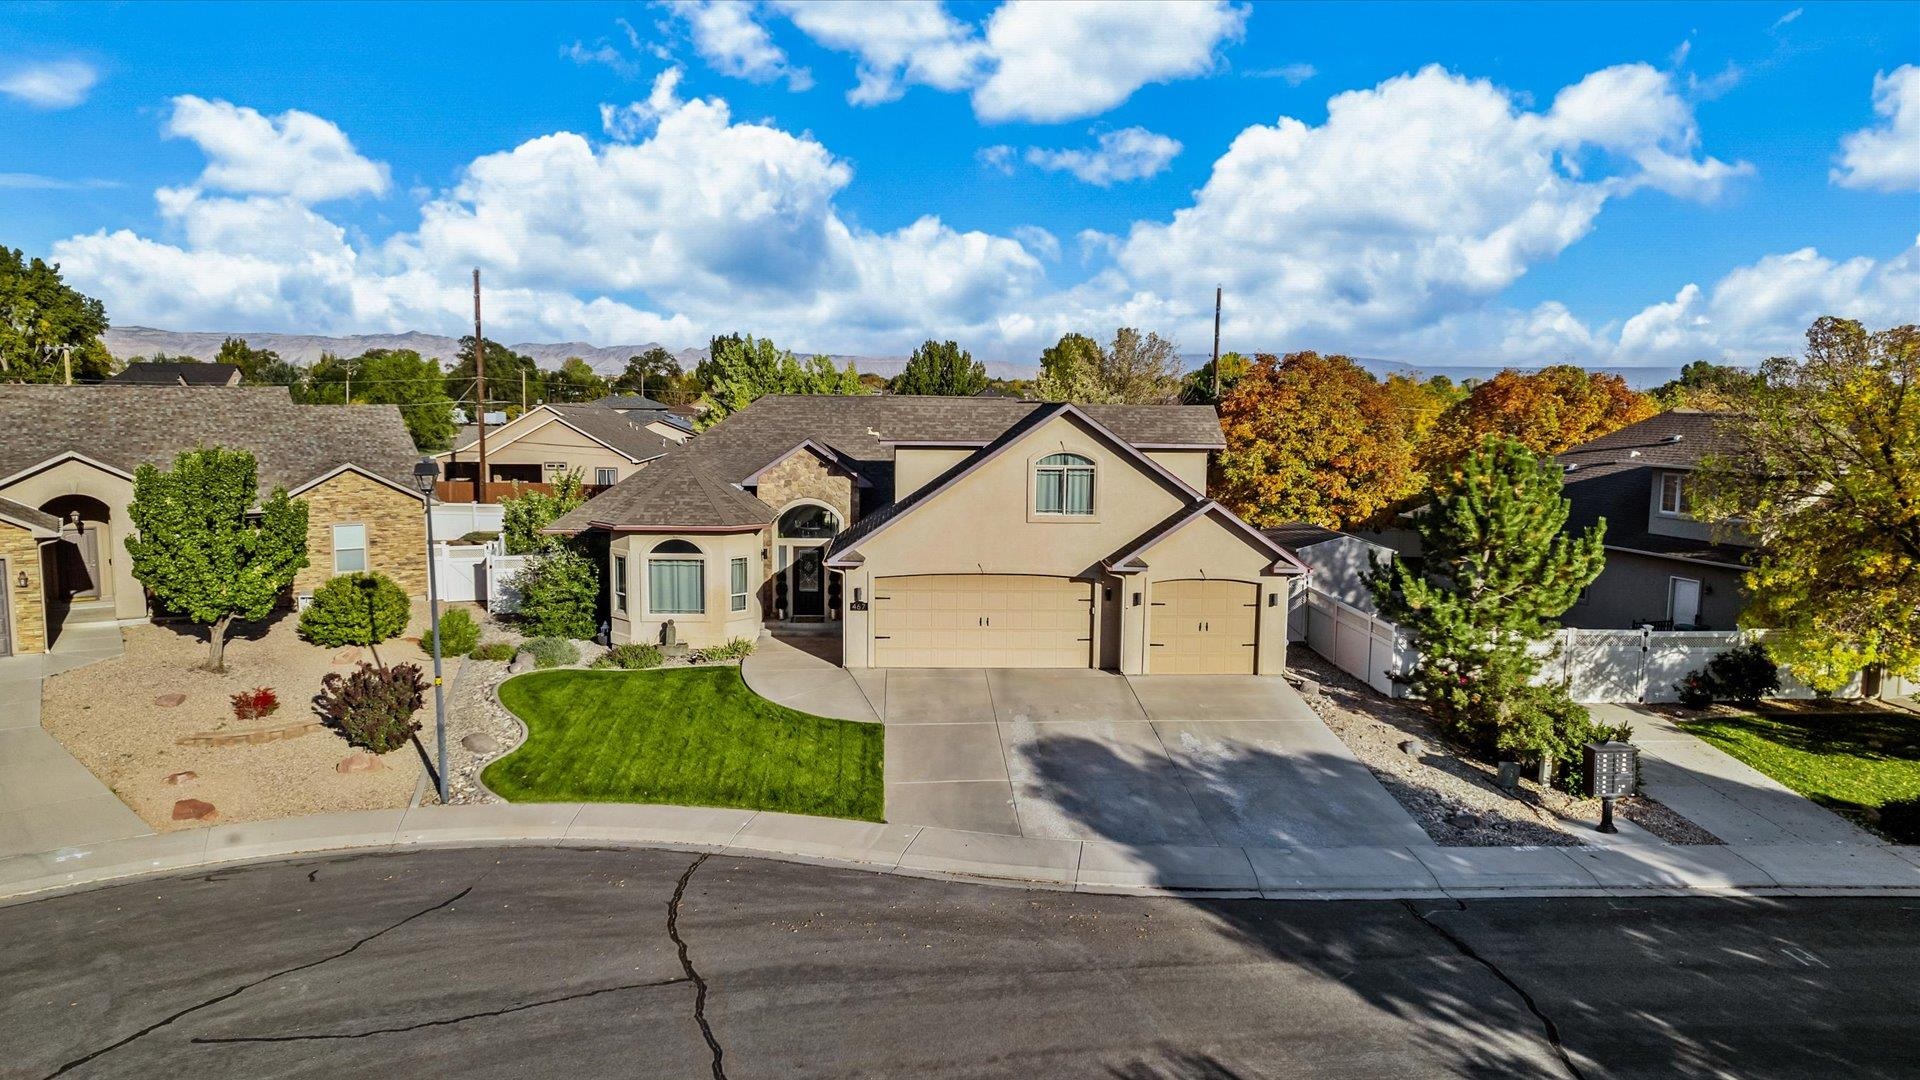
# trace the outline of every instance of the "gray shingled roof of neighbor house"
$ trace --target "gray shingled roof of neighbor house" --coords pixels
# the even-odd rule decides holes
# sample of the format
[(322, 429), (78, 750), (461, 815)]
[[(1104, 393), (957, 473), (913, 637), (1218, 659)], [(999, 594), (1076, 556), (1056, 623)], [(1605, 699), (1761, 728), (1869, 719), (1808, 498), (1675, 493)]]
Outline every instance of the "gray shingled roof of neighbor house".
[[(614, 409), (597, 402), (585, 404), (547, 404), (542, 406), (559, 419), (613, 450), (637, 461), (645, 461), (658, 456), (676, 443), (646, 429), (644, 423), (658, 422), (686, 430), (687, 426), (663, 411), (649, 411), (629, 417)], [(456, 452), (464, 453), (477, 447), (478, 425), (462, 425), (457, 430), (452, 446)], [(504, 425), (489, 425), (488, 432), (490, 448), (500, 446), (493, 440)]]
[(128, 385), (237, 386), (241, 374), (236, 365), (213, 362), (170, 362), (135, 362), (105, 380), (109, 384)]
[(54, 457), (73, 452), (129, 474), (142, 463), (167, 467), (181, 451), (213, 446), (250, 451), (256, 458), (261, 489), (292, 488), (347, 464), (410, 488), (412, 468), (419, 457), (397, 407), (390, 405), (305, 405), (293, 403), (285, 387), (203, 387), (124, 385), (67, 386), (0, 384), (0, 477), (7, 477)]
[[(682, 521), (689, 526), (746, 523), (743, 505), (720, 514), (705, 485), (713, 482), (760, 506), (771, 521), (770, 510), (736, 486), (808, 439), (836, 451), (871, 487), (875, 506), (891, 503), (894, 445), (898, 443), (939, 443), (983, 448), (1049, 405), (1040, 402), (979, 397), (774, 395), (757, 400), (553, 524), (554, 531), (578, 530), (591, 523), (663, 528)], [(1081, 405), (1085, 414), (1136, 447), (1177, 446), (1216, 449), (1225, 445), (1218, 417), (1212, 406), (1156, 405)], [(702, 484), (684, 476), (655, 488), (647, 474), (682, 461), (697, 462)]]
[(1721, 429), (1719, 414), (1689, 410), (1670, 410), (1555, 455), (1555, 460), (1568, 470), (1563, 479), (1563, 493), (1572, 505), (1566, 530), (1578, 534), (1603, 517), (1607, 520), (1606, 545), (1665, 555), (1739, 564), (1752, 554), (1746, 547), (1654, 533), (1648, 529), (1655, 470), (1692, 470), (1708, 454), (1726, 452), (1734, 443)]

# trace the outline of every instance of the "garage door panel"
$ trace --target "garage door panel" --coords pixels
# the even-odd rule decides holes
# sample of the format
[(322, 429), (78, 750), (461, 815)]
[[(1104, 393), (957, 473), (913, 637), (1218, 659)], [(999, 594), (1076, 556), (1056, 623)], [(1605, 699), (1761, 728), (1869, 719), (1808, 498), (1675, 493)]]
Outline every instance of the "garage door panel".
[(1154, 582), (1150, 610), (1148, 671), (1157, 674), (1253, 674), (1256, 668), (1259, 586), (1245, 582), (1195, 579)]
[(1091, 584), (1064, 578), (1009, 575), (943, 575), (876, 579), (875, 585), (874, 648), (876, 665), (886, 667), (1088, 667), (1091, 661)]

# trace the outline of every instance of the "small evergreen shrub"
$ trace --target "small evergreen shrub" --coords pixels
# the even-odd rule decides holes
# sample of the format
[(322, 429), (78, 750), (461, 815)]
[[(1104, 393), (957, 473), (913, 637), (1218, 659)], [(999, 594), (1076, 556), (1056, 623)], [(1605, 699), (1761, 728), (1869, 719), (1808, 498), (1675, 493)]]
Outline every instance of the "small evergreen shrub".
[(308, 641), (321, 646), (376, 645), (404, 632), (412, 612), (408, 595), (390, 578), (378, 573), (357, 572), (333, 576), (316, 591), (312, 601), (300, 617), (299, 632)]
[(272, 688), (261, 686), (232, 695), (230, 699), (235, 719), (244, 722), (255, 722), (276, 712), (280, 705), (277, 694)]
[(475, 660), (504, 662), (510, 662), (518, 651), (513, 643), (503, 640), (493, 640), (478, 645), (469, 651), (469, 657)]
[(410, 663), (385, 667), (363, 662), (350, 674), (331, 673), (322, 678), (322, 690), (316, 702), (316, 711), (330, 724), (342, 732), (351, 745), (362, 747), (376, 754), (385, 754), (406, 744), (422, 725), (412, 717), (422, 706), (429, 683), (419, 666)]
[(659, 646), (648, 643), (628, 643), (615, 646), (595, 662), (595, 666), (631, 670), (641, 670), (659, 667), (663, 660), (663, 654)]
[(1713, 657), (1707, 665), (1706, 675), (1714, 695), (1720, 698), (1748, 704), (1777, 693), (1780, 686), (1777, 667), (1761, 643), (1754, 642), (1724, 651)]
[[(440, 648), (443, 656), (471, 653), (479, 644), (480, 628), (467, 609), (455, 607), (444, 612), (439, 619)], [(422, 644), (430, 651), (432, 647), (431, 637)]]
[(1920, 797), (1885, 802), (1878, 810), (1878, 828), (1899, 844), (1920, 844)]
[(580, 650), (575, 642), (565, 638), (548, 636), (531, 639), (524, 643), (522, 648), (533, 656), (537, 667), (541, 669), (574, 665), (580, 662)]
[(520, 615), (532, 635), (557, 636), (585, 640), (594, 637), (600, 592), (597, 567), (593, 561), (570, 549), (563, 548), (530, 557), (513, 581), (521, 594)]
[(696, 663), (706, 663), (742, 660), (754, 651), (755, 643), (752, 639), (741, 637), (731, 639), (724, 644), (694, 651), (689, 654), (689, 659)]
[(1678, 683), (1673, 686), (1682, 705), (1692, 708), (1703, 708), (1712, 704), (1714, 700), (1714, 687), (1712, 681), (1704, 671), (1696, 671), (1688, 674)]

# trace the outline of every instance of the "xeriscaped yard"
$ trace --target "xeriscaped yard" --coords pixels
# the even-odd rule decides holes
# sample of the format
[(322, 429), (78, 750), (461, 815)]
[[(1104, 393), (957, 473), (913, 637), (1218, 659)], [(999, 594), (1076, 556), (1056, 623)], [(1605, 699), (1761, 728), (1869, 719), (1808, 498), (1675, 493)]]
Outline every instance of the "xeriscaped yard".
[(485, 769), (482, 779), (495, 793), (512, 802), (630, 802), (743, 808), (883, 821), (883, 727), (809, 715), (766, 701), (747, 688), (735, 666), (656, 671), (565, 670), (529, 673), (508, 680), (498, 688), (501, 702), (527, 725), (530, 737), (523, 746)]
[(1682, 722), (1683, 728), (1809, 798), (1835, 810), (1854, 815), (1895, 800), (1920, 797), (1920, 715), (1888, 709), (1781, 709), (1751, 714), (1706, 717)]

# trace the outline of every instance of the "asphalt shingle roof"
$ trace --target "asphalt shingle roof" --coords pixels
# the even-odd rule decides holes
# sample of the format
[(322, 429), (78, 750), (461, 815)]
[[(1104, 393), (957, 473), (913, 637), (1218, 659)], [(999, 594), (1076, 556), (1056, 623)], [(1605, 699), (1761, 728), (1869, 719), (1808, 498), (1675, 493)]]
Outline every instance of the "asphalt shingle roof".
[(1567, 530), (1578, 534), (1603, 517), (1608, 521), (1605, 542), (1608, 546), (1729, 563), (1742, 562), (1751, 552), (1747, 547), (1655, 533), (1648, 530), (1653, 480), (1657, 471), (1694, 469), (1705, 455), (1726, 452), (1734, 443), (1721, 429), (1719, 414), (1689, 410), (1670, 410), (1554, 456), (1563, 467), (1572, 466), (1563, 479), (1563, 492), (1571, 504)]
[(757, 528), (773, 521), (773, 510), (758, 499), (712, 472), (696, 455), (675, 452), (656, 461), (552, 522), (545, 532), (569, 534), (600, 526), (636, 528)]
[(390, 405), (302, 405), (293, 403), (285, 387), (198, 387), (101, 384), (90, 386), (0, 384), (0, 477), (8, 476), (53, 457), (73, 452), (129, 473), (143, 463), (167, 467), (181, 451), (217, 445), (254, 453), (262, 491), (296, 486), (347, 463), (410, 488), (412, 467), (419, 457), (397, 407)]
[(1260, 530), (1270, 539), (1291, 551), (1341, 538), (1347, 534), (1311, 524), (1294, 522)]
[(240, 373), (239, 368), (231, 364), (207, 362), (136, 362), (106, 379), (107, 383), (119, 385), (148, 385), (231, 386), (237, 385)]

